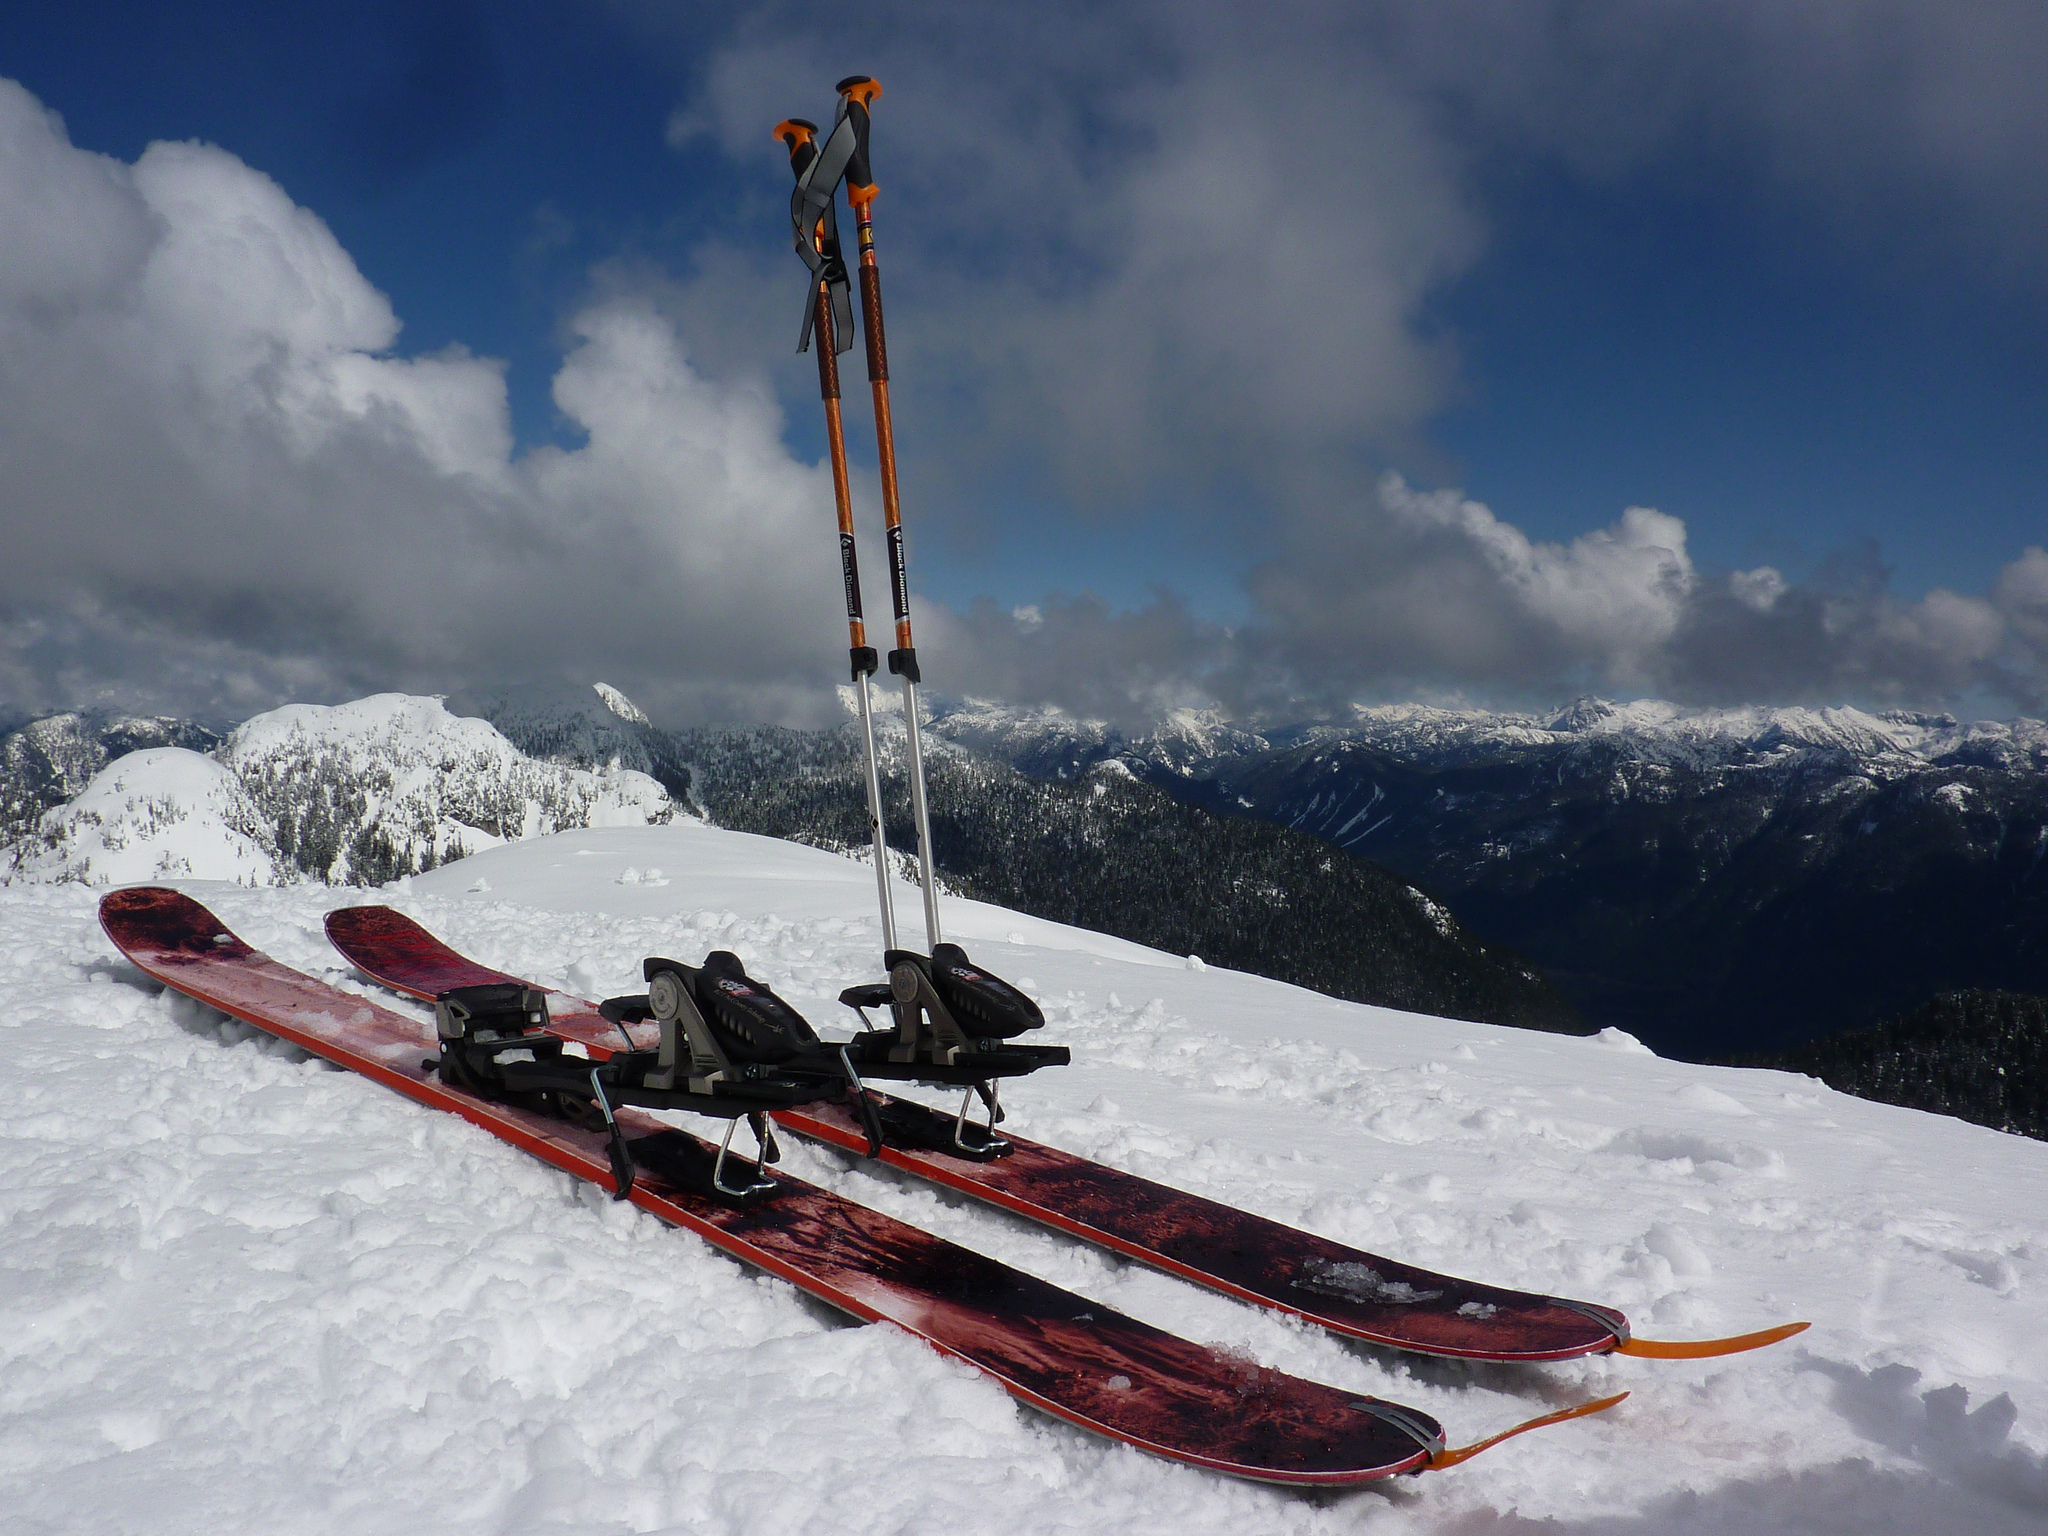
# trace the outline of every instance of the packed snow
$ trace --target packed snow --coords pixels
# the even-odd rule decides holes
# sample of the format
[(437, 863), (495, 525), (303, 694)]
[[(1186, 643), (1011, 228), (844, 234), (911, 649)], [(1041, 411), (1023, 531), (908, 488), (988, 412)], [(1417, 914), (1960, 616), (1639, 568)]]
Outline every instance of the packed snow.
[[(0, 956), (8, 987), (0, 1119), (0, 1504), (9, 1532), (807, 1531), (1017, 1535), (1041, 1531), (1505, 1533), (2039, 1532), (2048, 1526), (2048, 1337), (2034, 1308), (2048, 1284), (2048, 1145), (1835, 1094), (1808, 1078), (1663, 1062), (1618, 1030), (1581, 1040), (1375, 1010), (957, 899), (943, 904), (951, 937), (1036, 995), (1076, 1063), (1011, 1087), (1014, 1130), (1422, 1266), (1622, 1306), (1645, 1336), (1699, 1337), (1810, 1317), (1813, 1330), (1763, 1353), (1695, 1363), (1610, 1358), (1522, 1369), (1436, 1362), (1353, 1346), (836, 1154), (790, 1145), (788, 1170), (1164, 1327), (1294, 1373), (1417, 1405), (1466, 1441), (1573, 1400), (1628, 1388), (1618, 1411), (1514, 1440), (1459, 1468), (1344, 1495), (1284, 1493), (1164, 1463), (1042, 1417), (887, 1325), (859, 1326), (493, 1139), (161, 990), (121, 960), (95, 925), (96, 891), (69, 884), (0, 889)], [(428, 1011), (349, 978), (321, 934), (325, 908), (389, 900), (475, 956), (580, 996), (629, 990), (643, 955), (731, 948), (830, 1033), (851, 1026), (837, 990), (876, 974), (872, 872), (829, 853), (689, 824), (571, 831), (495, 848), (379, 892), (177, 881), (281, 961), (428, 1020)]]

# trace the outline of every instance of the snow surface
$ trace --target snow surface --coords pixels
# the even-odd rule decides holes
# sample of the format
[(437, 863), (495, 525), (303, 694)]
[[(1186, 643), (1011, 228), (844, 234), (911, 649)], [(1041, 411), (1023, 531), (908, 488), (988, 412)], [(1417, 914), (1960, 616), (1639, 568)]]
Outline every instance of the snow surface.
[[(1048, 1531), (1597, 1533), (2041, 1531), (2048, 1526), (2048, 1337), (2035, 1306), (2048, 1286), (2048, 1145), (1833, 1093), (1808, 1078), (1662, 1062), (1617, 1030), (1586, 1041), (1369, 1009), (961, 900), (944, 903), (950, 934), (1038, 997), (1076, 1065), (1012, 1086), (1013, 1129), (1382, 1253), (1485, 1280), (1622, 1305), (1646, 1335), (1688, 1337), (1811, 1317), (1813, 1331), (1766, 1352), (1695, 1364), (1611, 1358), (1524, 1369), (1435, 1362), (1355, 1347), (835, 1154), (789, 1146), (790, 1170), (1162, 1326), (1292, 1372), (1419, 1405), (1468, 1440), (1577, 1398), (1628, 1387), (1616, 1413), (1515, 1440), (1456, 1470), (1344, 1496), (1286, 1494), (1162, 1463), (1023, 1410), (993, 1385), (883, 1325), (860, 1327), (490, 1138), (158, 989), (119, 959), (96, 927), (93, 890), (33, 884), (0, 890), (0, 960), (11, 1001), (0, 1058), (0, 1523), (8, 1532), (765, 1531), (1020, 1533)], [(389, 899), (477, 957), (586, 996), (633, 987), (642, 955), (730, 947), (830, 1032), (841, 985), (874, 974), (870, 871), (831, 854), (692, 824), (569, 832), (492, 850), (380, 893), (181, 882), (259, 948), (421, 1018), (428, 1012), (346, 978), (319, 927), (324, 908)]]

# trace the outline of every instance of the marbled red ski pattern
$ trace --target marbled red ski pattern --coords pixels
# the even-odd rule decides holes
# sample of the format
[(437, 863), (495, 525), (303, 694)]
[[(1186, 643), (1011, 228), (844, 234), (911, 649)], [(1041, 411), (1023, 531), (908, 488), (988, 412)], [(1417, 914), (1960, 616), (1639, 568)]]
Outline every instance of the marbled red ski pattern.
[[(1012, 1135), (1013, 1155), (983, 1164), (916, 1149), (885, 1148), (883, 1161), (1196, 1283), (1306, 1318), (1337, 1333), (1390, 1347), (1451, 1357), (1528, 1362), (1566, 1359), (1610, 1350), (1626, 1336), (1622, 1314), (1587, 1304), (1477, 1284), (1380, 1257)], [(331, 911), (326, 928), (340, 951), (367, 975), (398, 990), (429, 998), (452, 987), (518, 979), (468, 960), (409, 918), (387, 907), (367, 907)], [(1377, 1305), (1303, 1289), (1295, 1283), (1313, 1261), (1365, 1267), (1385, 1285), (1425, 1299)], [(792, 1131), (864, 1154), (867, 1140), (850, 1108), (816, 1103), (775, 1116)], [(617, 1028), (584, 1006), (582, 1012), (561, 1012), (553, 1021), (557, 1031), (603, 1053), (621, 1044)]]
[[(1426, 1455), (1416, 1440), (1363, 1408), (1357, 1395), (1257, 1368), (1128, 1318), (860, 1205), (784, 1176), (779, 1198), (742, 1212), (696, 1196), (649, 1171), (631, 1193), (635, 1204), (863, 1320), (888, 1320), (986, 1372), (1016, 1396), (1069, 1422), (1168, 1458), (1263, 1481), (1308, 1485), (1355, 1484), (1417, 1467)], [(521, 1109), (487, 1102), (442, 1085), (421, 1063), (434, 1044), (429, 1027), (291, 970), (242, 943), (198, 902), (170, 889), (145, 887), (112, 892), (100, 904), (101, 923), (114, 943), (144, 972), (188, 995), (434, 1107), (448, 1110), (579, 1177), (612, 1187), (602, 1137)], [(620, 1116), (632, 1135), (665, 1128), (627, 1109)], [(1403, 1409), (1431, 1432), (1436, 1421)]]

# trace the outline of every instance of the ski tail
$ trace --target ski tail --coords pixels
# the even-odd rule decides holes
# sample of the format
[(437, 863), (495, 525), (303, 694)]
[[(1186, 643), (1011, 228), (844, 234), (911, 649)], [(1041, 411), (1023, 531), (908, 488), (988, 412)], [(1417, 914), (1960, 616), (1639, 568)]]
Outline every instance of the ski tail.
[(1803, 1332), (1811, 1326), (1809, 1322), (1799, 1321), (1776, 1326), (1741, 1335), (1717, 1339), (1690, 1341), (1662, 1341), (1632, 1338), (1618, 1346), (1612, 1353), (1651, 1359), (1687, 1359), (1710, 1358), (1736, 1354), (1766, 1347)]
[(1607, 1411), (1625, 1400), (1631, 1394), (1626, 1391), (1607, 1397), (1580, 1404), (1526, 1421), (1485, 1439), (1463, 1447), (1439, 1449), (1432, 1453), (1425, 1464), (1427, 1470), (1442, 1470), (1463, 1462), (1502, 1442), (1530, 1431)]

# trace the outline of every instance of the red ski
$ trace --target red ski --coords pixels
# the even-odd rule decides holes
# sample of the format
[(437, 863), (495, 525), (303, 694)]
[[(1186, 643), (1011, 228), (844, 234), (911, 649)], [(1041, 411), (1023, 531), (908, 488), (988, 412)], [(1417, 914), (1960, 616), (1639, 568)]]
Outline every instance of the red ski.
[[(643, 1208), (863, 1321), (887, 1320), (990, 1375), (1017, 1398), (1082, 1428), (1163, 1457), (1258, 1481), (1331, 1487), (1453, 1464), (1507, 1436), (1448, 1450), (1438, 1423), (1424, 1413), (1257, 1368), (1173, 1336), (793, 1178), (778, 1178), (774, 1197), (738, 1207), (707, 1194), (710, 1146), (629, 1109), (619, 1110), (637, 1166), (629, 1197)], [(113, 891), (100, 902), (100, 923), (117, 947), (146, 974), (198, 1000), (430, 1106), (455, 1114), (581, 1179), (615, 1189), (604, 1134), (509, 1103), (491, 1102), (442, 1083), (423, 1053), (437, 1044), (432, 1029), (292, 970), (246, 945), (198, 902), (165, 887)], [(1518, 1425), (1508, 1434), (1605, 1409), (1617, 1396)]]
[[(895, 1141), (879, 1154), (887, 1164), (1238, 1299), (1302, 1317), (1334, 1332), (1383, 1346), (1443, 1356), (1510, 1362), (1541, 1362), (1609, 1352), (1658, 1358), (1697, 1358), (1762, 1347), (1805, 1329), (1796, 1322), (1727, 1339), (1673, 1342), (1634, 1339), (1623, 1313), (1593, 1304), (1476, 1284), (1393, 1261), (1019, 1137), (1007, 1136), (1013, 1152), (989, 1161), (943, 1152), (955, 1122), (911, 1102), (870, 1092)], [(425, 1001), (459, 988), (518, 980), (463, 957), (407, 916), (385, 906), (332, 910), (325, 925), (337, 949), (368, 978)], [(816, 1102), (775, 1113), (775, 1123), (803, 1136), (863, 1155), (870, 1144), (860, 1119), (844, 1103)], [(622, 1047), (621, 1028), (583, 1003), (552, 1015), (548, 1027), (599, 1059)]]

